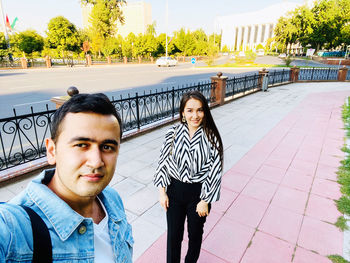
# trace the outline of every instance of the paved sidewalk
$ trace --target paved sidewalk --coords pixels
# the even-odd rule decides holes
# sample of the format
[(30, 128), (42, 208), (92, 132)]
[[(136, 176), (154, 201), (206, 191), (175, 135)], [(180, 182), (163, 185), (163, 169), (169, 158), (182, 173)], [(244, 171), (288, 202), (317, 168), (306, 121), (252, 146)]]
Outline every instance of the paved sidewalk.
[[(199, 262), (250, 262), (254, 263), (263, 262), (313, 262), (317, 263), (330, 262), (325, 256), (333, 254), (343, 255), (343, 234), (333, 225), (340, 214), (337, 210), (333, 200), (340, 198), (339, 185), (335, 182), (337, 166), (344, 155), (340, 149), (343, 145), (343, 124), (341, 120), (341, 106), (350, 92), (333, 92), (309, 95), (224, 175), (222, 185), (222, 196), (220, 201), (214, 205), (205, 227), (205, 232), (201, 255)], [(163, 234), (136, 262), (164, 262), (166, 251), (166, 234)], [(187, 238), (182, 247), (187, 250)]]
[[(248, 96), (214, 109), (213, 114), (223, 139), (225, 151), (225, 161), (221, 200), (215, 203), (206, 224), (200, 263), (207, 262), (292, 262), (331, 262), (323, 256), (331, 254), (343, 254), (343, 234), (333, 224), (339, 215), (333, 200), (340, 197), (335, 171), (344, 155), (340, 150), (343, 145), (344, 132), (341, 117), (341, 107), (346, 97), (350, 95), (350, 83), (299, 83), (272, 88), (266, 93), (261, 92)], [(165, 127), (122, 143), (116, 175), (110, 185), (118, 190), (124, 200), (128, 218), (132, 224), (135, 238), (134, 259), (137, 263), (150, 262), (165, 262), (166, 242), (166, 226), (165, 215), (158, 203), (158, 190), (151, 184), (164, 134), (169, 127)], [(23, 189), (30, 178), (0, 187), (0, 201), (6, 201)], [(188, 244), (185, 237), (184, 248)]]

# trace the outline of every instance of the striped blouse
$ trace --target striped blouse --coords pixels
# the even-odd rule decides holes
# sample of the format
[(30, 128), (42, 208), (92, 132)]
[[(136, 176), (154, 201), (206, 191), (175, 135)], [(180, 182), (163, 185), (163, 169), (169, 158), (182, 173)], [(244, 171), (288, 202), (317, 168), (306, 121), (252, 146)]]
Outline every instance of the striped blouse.
[[(161, 149), (158, 165), (154, 179), (154, 185), (158, 187), (167, 187), (171, 182), (171, 177), (186, 183), (202, 183), (200, 199), (210, 203), (220, 200), (220, 192), (222, 172), (222, 165), (220, 155), (217, 149), (209, 141), (203, 128), (200, 126), (190, 140), (187, 124), (179, 124), (181, 125), (176, 125), (169, 129), (165, 137), (165, 141)], [(174, 132), (177, 129), (175, 138), (173, 140)], [(172, 154), (169, 153), (172, 147)]]

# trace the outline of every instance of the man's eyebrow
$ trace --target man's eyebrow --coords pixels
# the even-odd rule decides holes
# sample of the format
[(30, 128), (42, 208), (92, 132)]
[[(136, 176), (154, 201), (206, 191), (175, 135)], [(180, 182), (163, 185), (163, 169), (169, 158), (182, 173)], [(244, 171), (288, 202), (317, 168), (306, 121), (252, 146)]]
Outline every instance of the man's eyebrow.
[[(85, 137), (74, 137), (68, 142), (71, 143), (79, 141), (94, 142), (92, 143), (98, 142), (94, 139), (89, 138)], [(113, 139), (107, 139), (103, 141), (102, 140), (102, 144), (113, 144), (117, 146), (119, 145), (118, 141), (117, 141)]]

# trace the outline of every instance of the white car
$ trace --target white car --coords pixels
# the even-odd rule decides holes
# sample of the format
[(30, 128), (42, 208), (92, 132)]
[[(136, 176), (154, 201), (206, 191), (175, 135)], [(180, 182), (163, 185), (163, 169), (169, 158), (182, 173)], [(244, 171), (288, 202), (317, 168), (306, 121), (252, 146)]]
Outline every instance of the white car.
[(287, 57), (285, 53), (282, 53), (277, 57), (282, 58), (286, 58)]
[(178, 61), (170, 57), (161, 57), (156, 60), (156, 64), (158, 67), (163, 66), (173, 66), (177, 65)]

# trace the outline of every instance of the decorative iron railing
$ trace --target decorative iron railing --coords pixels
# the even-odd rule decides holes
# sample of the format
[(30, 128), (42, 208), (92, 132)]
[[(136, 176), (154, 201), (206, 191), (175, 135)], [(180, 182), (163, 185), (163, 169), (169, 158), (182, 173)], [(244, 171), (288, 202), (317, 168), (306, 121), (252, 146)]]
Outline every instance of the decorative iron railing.
[(336, 68), (301, 68), (299, 74), (299, 80), (315, 81), (326, 80), (338, 80), (338, 69)]
[(49, 110), (46, 105), (47, 110), (42, 112), (34, 113), (31, 106), (31, 114), (17, 116), (14, 109), (14, 117), (2, 119), (0, 119), (0, 145), (1, 149), (0, 156), (0, 171), (47, 156), (46, 155), (45, 138), (50, 136), (50, 124), (52, 116), (56, 110)]
[[(31, 114), (21, 115), (19, 117), (14, 109), (14, 117), (0, 119), (0, 171), (41, 158), (46, 156), (45, 139), (51, 136), (50, 125), (55, 110), (50, 110), (46, 104), (46, 111), (34, 113), (31, 107)], [(206, 98), (209, 103), (215, 100), (215, 83), (199, 83), (195, 85), (190, 85), (176, 89), (174, 88), (159, 92), (141, 95), (136, 94), (136, 96), (132, 97), (116, 99), (112, 96), (112, 102), (121, 116), (123, 124), (123, 131), (131, 131), (135, 129), (140, 129), (149, 124), (168, 118), (172, 118), (177, 114), (183, 93), (192, 90), (199, 90)]]
[(280, 70), (270, 71), (268, 74), (268, 78), (269, 80), (268, 85), (271, 86), (273, 85), (286, 83), (290, 82), (290, 69), (284, 69)]
[(165, 91), (158, 92), (140, 95), (137, 92), (135, 97), (121, 98), (117, 100), (112, 96), (112, 102), (122, 118), (123, 126), (123, 131), (129, 131), (134, 129), (138, 129), (149, 124), (168, 118), (174, 117), (178, 112), (182, 95), (187, 91), (196, 90), (200, 91), (206, 98), (209, 103), (215, 101), (215, 91), (215, 83), (211, 83), (199, 83), (196, 85), (187, 86), (175, 89), (174, 87)]
[(228, 79), (226, 82), (226, 87), (225, 98), (232, 97), (240, 93), (244, 95), (246, 92), (256, 90), (260, 88), (261, 76), (257, 74), (253, 74), (255, 75), (247, 75), (243, 77)]

